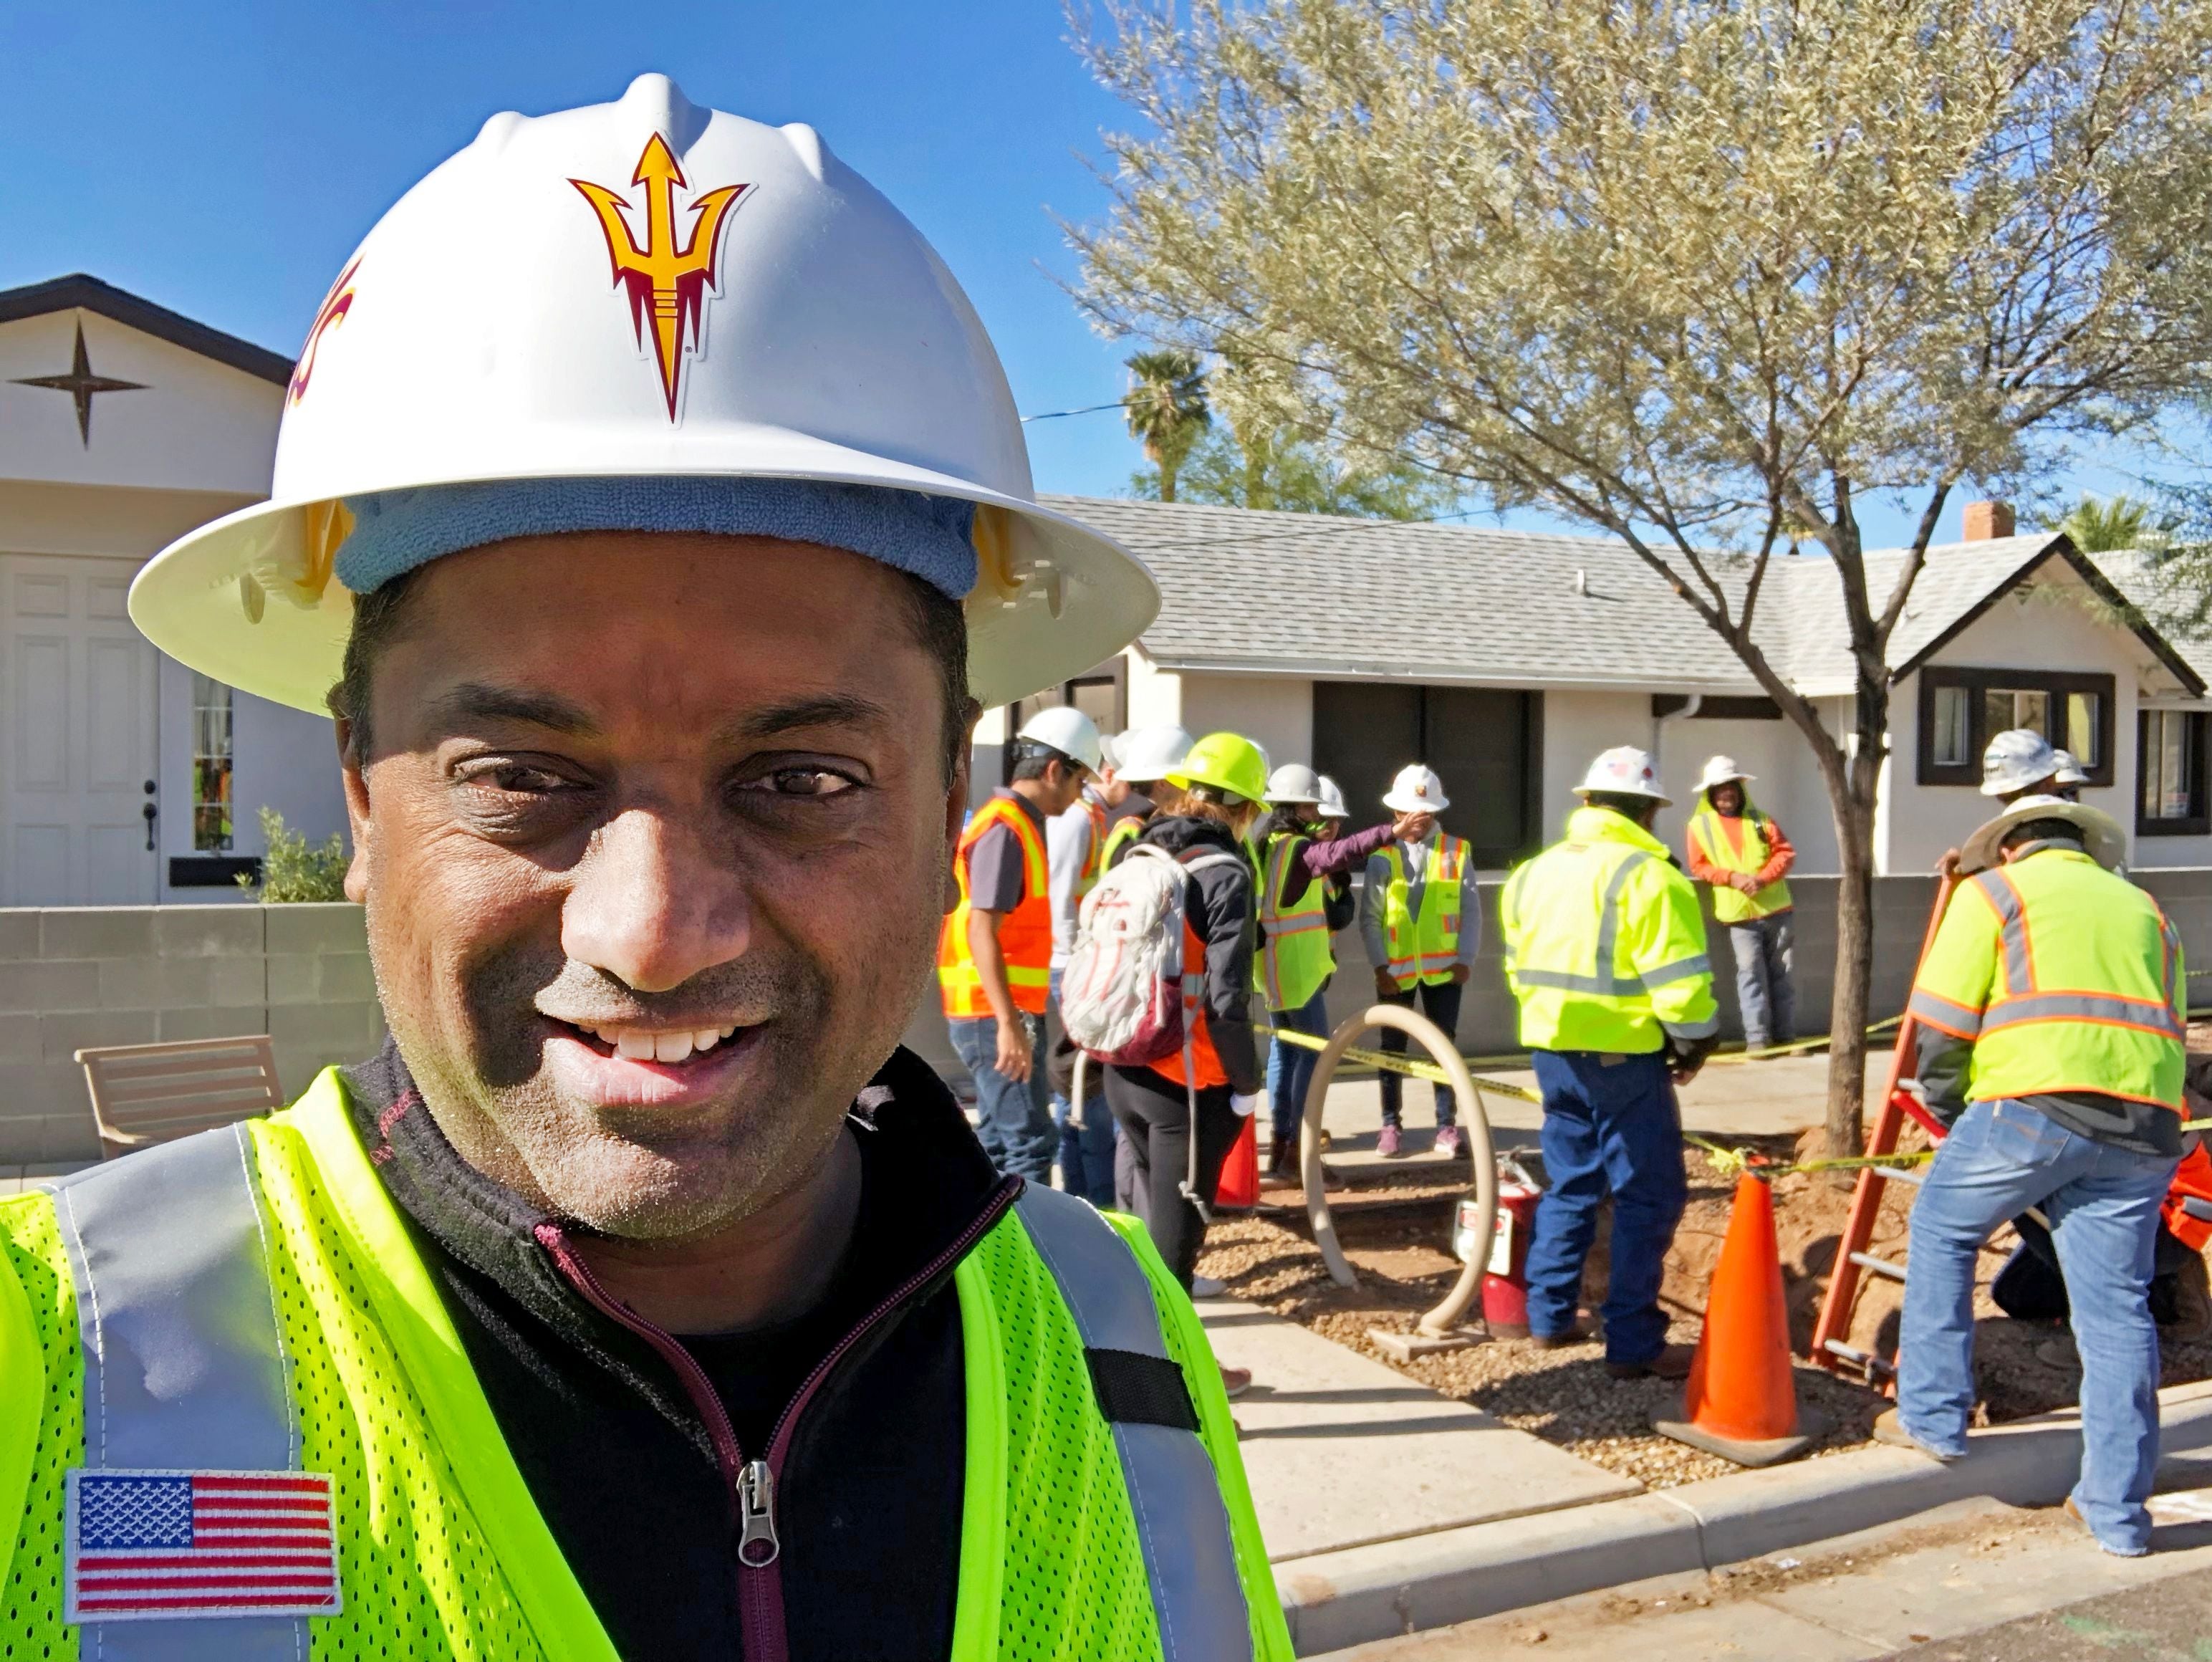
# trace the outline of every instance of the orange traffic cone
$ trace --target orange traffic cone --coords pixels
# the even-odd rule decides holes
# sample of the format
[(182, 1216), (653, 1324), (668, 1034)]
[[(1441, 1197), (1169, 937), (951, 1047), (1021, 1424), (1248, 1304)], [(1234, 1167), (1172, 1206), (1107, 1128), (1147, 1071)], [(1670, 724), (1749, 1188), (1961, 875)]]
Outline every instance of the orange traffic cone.
[(1765, 1181), (1747, 1173), (1739, 1178), (1729, 1227), (1710, 1288), (1705, 1321), (1685, 1392), (1686, 1422), (1654, 1422), (1659, 1433), (1745, 1466), (1765, 1466), (1801, 1453), (1826, 1426), (1799, 1409), (1796, 1400), (1790, 1345), (1771, 1192)]

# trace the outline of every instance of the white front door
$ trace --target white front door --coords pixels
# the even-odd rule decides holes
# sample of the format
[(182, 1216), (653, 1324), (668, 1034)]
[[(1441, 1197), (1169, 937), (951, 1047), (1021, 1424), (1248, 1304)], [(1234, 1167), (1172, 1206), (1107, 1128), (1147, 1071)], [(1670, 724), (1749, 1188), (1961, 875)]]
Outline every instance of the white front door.
[(0, 556), (0, 705), (4, 705), (4, 733), (0, 733), (0, 906), (147, 904), (157, 899), (157, 857), (148, 808), (156, 804), (156, 654), (128, 619), (125, 604), (134, 567), (128, 562), (94, 558)]

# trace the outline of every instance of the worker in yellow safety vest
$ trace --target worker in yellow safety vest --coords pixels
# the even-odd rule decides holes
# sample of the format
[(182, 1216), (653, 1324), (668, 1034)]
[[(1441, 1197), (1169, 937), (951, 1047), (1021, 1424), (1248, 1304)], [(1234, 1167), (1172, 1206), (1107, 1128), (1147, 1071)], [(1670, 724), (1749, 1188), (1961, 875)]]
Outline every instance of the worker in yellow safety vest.
[(1698, 782), (1698, 804), (1686, 826), (1686, 867), (1691, 878), (1711, 885), (1715, 919), (1724, 928), (1735, 965), (1739, 1006), (1747, 1050), (1756, 1054), (1794, 1040), (1794, 913), (1786, 874), (1795, 863), (1795, 849), (1779, 824), (1751, 803), (1747, 788), (1753, 776), (1726, 755), (1709, 758)]
[[(1331, 916), (1331, 881), (1360, 866), (1395, 840), (1423, 843), (1433, 829), (1433, 815), (1406, 813), (1349, 837), (1325, 836), (1319, 819), (1323, 797), (1321, 777), (1303, 764), (1287, 764), (1273, 770), (1267, 784), (1268, 817), (1258, 835), (1264, 869), (1260, 892), (1260, 983), (1273, 1026), (1318, 1038), (1328, 1032), (1324, 996), (1335, 967), (1331, 933), (1350, 921), (1349, 916)], [(1273, 1122), (1267, 1172), (1272, 1178), (1286, 1178), (1296, 1169), (1299, 1121), (1317, 1052), (1277, 1038), (1270, 1045), (1266, 1076)]]
[[(695, 107), (665, 76), (645, 76), (617, 102), (535, 118), (501, 113), (372, 229), (325, 301), (284, 401), (275, 496), (185, 533), (137, 575), (132, 620), (166, 654), (264, 698), (333, 713), (351, 864), (389, 1040), (373, 1060), (325, 1072), (284, 1111), (151, 1146), (0, 1203), (0, 1653), (148, 1662), (584, 1662), (714, 1657), (1289, 1662), (1291, 1646), (1208, 1336), (1140, 1227), (991, 1165), (951, 1092), (901, 1041), (928, 983), (963, 818), (973, 721), (1121, 651), (1158, 606), (1150, 575), (1113, 542), (1034, 501), (1015, 405), (973, 309), (915, 228), (808, 130)], [(499, 272), (492, 333), (455, 326), (456, 274)], [(1015, 830), (1025, 889), (1044, 904), (1042, 841)], [(977, 818), (1020, 827), (1028, 810), (1000, 801)], [(1072, 734), (1051, 776), (1081, 771)]]
[[(1416, 763), (1401, 770), (1381, 801), (1398, 817), (1399, 834), (1367, 859), (1359, 916), (1377, 999), (1409, 1008), (1416, 1005), (1449, 1036), (1455, 1033), (1464, 985), (1469, 978), (1480, 934), (1480, 905), (1471, 850), (1466, 840), (1442, 830), (1437, 818), (1450, 807), (1441, 780), (1432, 770)], [(1395, 1072), (1384, 1071), (1378, 1079), (1382, 1122), (1376, 1152), (1387, 1157), (1402, 1154), (1401, 1079)], [(1463, 1153), (1453, 1092), (1440, 1082), (1433, 1087), (1437, 1129), (1433, 1150), (1449, 1158)], [(1403, 1054), (1408, 1039), (1400, 1030), (1384, 1028), (1376, 1041), (1385, 1053)]]
[(1658, 810), (1668, 803), (1648, 754), (1626, 746), (1600, 754), (1577, 789), (1584, 804), (1568, 816), (1565, 837), (1510, 874), (1499, 902), (1507, 974), (1544, 1102), (1540, 1143), (1549, 1184), (1540, 1202), (1525, 1266), (1530, 1340), (1546, 1348), (1587, 1342), (1577, 1298), (1601, 1202), (1610, 1195), (1613, 1205), (1607, 1290), (1602, 1312), (1607, 1371), (1615, 1378), (1686, 1376), (1692, 1352), (1667, 1341), (1668, 1320), (1657, 1304), (1665, 1258), (1687, 1199), (1675, 1086), (1692, 1077), (1717, 1040), (1717, 1022), (1704, 925), (1694, 888), (1650, 830)]
[(1908, 1008), (1917, 1027), (1917, 1076), (1927, 1107), (1950, 1128), (1913, 1201), (1900, 1337), (1897, 1408), (1878, 1421), (1875, 1434), (1947, 1461), (1964, 1455), (1974, 1398), (1972, 1300), (1978, 1252), (2000, 1224), (2035, 1209), (2047, 1218), (2063, 1279), (2081, 1369), (2081, 1465), (2068, 1507), (2107, 1551), (2127, 1556), (2147, 1551), (2152, 1521), (2147, 1506), (2158, 1457), (2159, 1339), (2148, 1303), (2161, 1209), (2182, 1153), (2187, 974), (2179, 934), (2152, 898), (2115, 871), (2126, 849), (2123, 828), (2101, 810), (2047, 795), (2021, 796), (1967, 840), (1958, 883), (1916, 978)]

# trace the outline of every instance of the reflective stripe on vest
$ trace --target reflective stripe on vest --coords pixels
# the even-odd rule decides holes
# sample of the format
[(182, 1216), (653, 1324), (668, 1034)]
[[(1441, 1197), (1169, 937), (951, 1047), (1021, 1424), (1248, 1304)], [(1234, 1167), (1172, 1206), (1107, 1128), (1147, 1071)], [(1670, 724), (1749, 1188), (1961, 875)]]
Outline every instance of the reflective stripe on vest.
[[(52, 1192), (76, 1294), (83, 1369), (86, 1470), (276, 1471), (300, 1470), (301, 1439), (266, 1259), (266, 1232), (249, 1135), (242, 1124), (207, 1131), (167, 1146), (158, 1160), (138, 1158), (100, 1166), (46, 1186)], [(261, 1616), (86, 1623), (86, 1654), (109, 1662), (295, 1662), (309, 1650), (307, 1617)]]
[(1285, 911), (1281, 898), (1293, 870), (1296, 853), (1307, 839), (1294, 833), (1278, 833), (1268, 841), (1260, 916), (1263, 932), (1261, 956), (1263, 985), (1271, 1012), (1302, 1008), (1317, 992), (1334, 967), (1324, 903), (1326, 888), (1321, 880), (1310, 880), (1299, 901)]
[(993, 1014), (967, 938), (970, 909), (969, 860), (975, 843), (994, 825), (1006, 825), (1017, 838), (1024, 861), (1024, 892), (1017, 907), (1001, 916), (997, 930), (1009, 989), (1018, 1010), (1041, 1014), (1048, 1003), (1053, 935), (1048, 861), (1045, 837), (1018, 801), (996, 796), (976, 812), (957, 846), (954, 868), (959, 897), (956, 908), (946, 915), (940, 934), (939, 974), (944, 1011), (948, 1017), (961, 1019)]
[(1631, 995), (1711, 972), (1709, 955), (1700, 952), (1643, 973), (1620, 974), (1616, 968), (1620, 896), (1633, 870), (1653, 856), (1643, 850), (1633, 849), (1614, 870), (1603, 892), (1595, 954), (1595, 974), (1528, 968), (1516, 964), (1512, 972), (1516, 981), (1523, 985), (1612, 996)]
[(1108, 830), (1108, 809), (1086, 794), (1080, 801), (1087, 813), (1091, 830), (1084, 866), (1078, 878), (1075, 892), (1079, 898), (1089, 892), (1095, 886), (1103, 869), (1104, 843)]
[[(2172, 924), (2161, 915), (2163, 1002), (2155, 1003), (2106, 992), (2065, 989), (2045, 990), (2037, 986), (2033, 944), (2023, 898), (2007, 873), (2000, 868), (1980, 873), (1972, 880), (1996, 910), (2001, 922), (2002, 990), (1978, 1016), (1978, 1024), (1962, 1037), (1979, 1036), (2008, 1026), (2036, 1022), (2080, 1021), (2130, 1027), (2185, 1044), (2185, 1026), (2175, 1010), (2179, 941)], [(1931, 1003), (1949, 1003), (1916, 989), (1915, 998), (1929, 998)], [(1934, 1025), (1948, 1026), (1939, 1015)]]
[[(1115, 1420), (1111, 1429), (1135, 1516), (1160, 1636), (1163, 1662), (1229, 1662), (1252, 1657), (1252, 1637), (1227, 1516), (1211, 1459), (1195, 1429)], [(1147, 1278), (1112, 1230), (1089, 1205), (1066, 1194), (1030, 1183), (1017, 1202), (1018, 1213), (1074, 1319), (1086, 1352), (1132, 1355), (1176, 1366), (1169, 1359)]]

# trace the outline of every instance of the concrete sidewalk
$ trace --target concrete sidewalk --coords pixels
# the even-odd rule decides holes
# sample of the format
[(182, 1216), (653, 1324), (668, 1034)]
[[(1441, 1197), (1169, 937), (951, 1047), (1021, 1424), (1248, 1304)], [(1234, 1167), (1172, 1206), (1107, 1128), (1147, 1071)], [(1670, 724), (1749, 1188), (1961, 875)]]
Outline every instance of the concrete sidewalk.
[(1233, 1407), (1247, 1471), (1272, 1560), (1278, 1562), (1634, 1495), (1642, 1485), (1576, 1457), (1297, 1324), (1249, 1305), (1218, 1300), (1198, 1306), (1219, 1361), (1253, 1370), (1255, 1385)]

